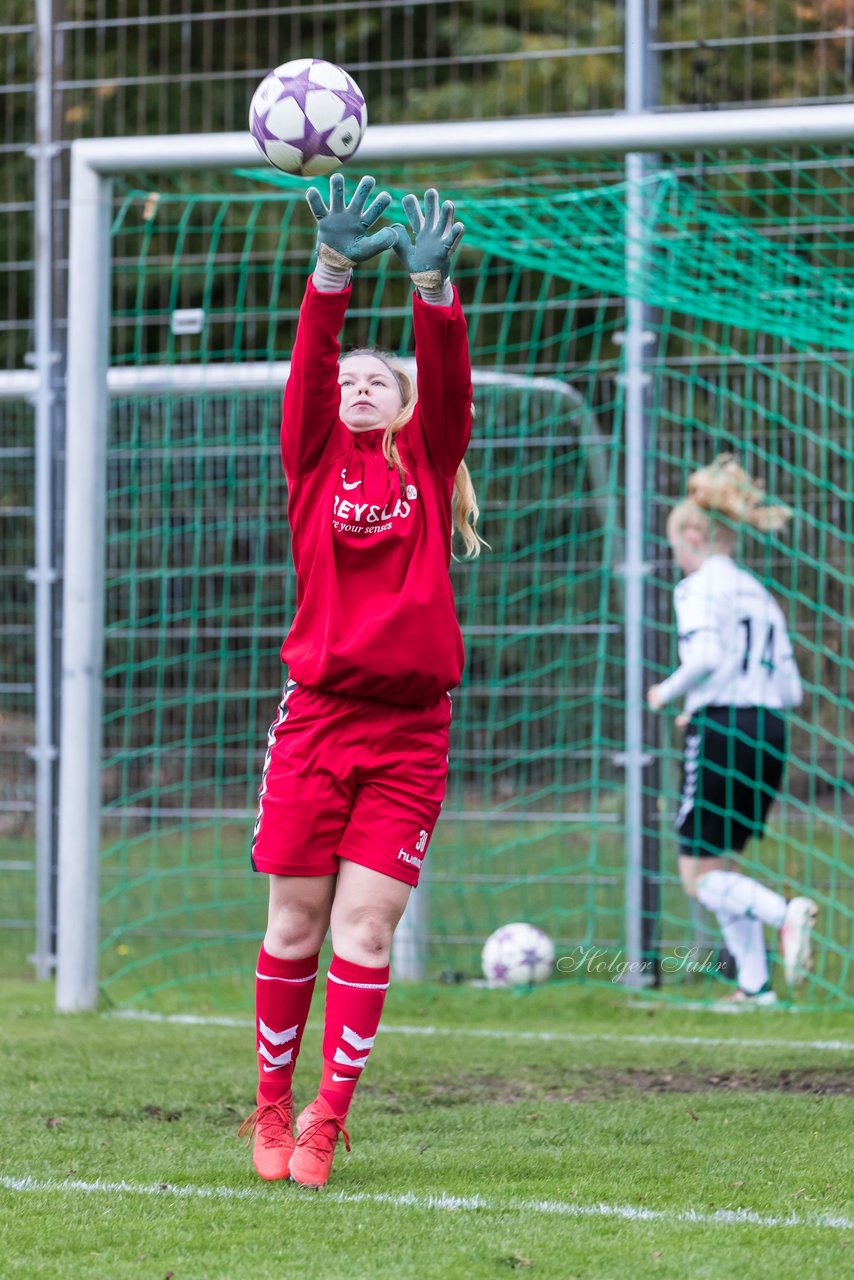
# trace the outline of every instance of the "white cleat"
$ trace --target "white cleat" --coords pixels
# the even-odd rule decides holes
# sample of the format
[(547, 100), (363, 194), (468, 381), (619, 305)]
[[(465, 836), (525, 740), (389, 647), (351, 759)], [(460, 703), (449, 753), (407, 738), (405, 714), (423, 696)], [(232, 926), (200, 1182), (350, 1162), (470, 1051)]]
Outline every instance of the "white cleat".
[(736, 1008), (745, 1008), (756, 1007), (760, 1008), (776, 1006), (778, 998), (775, 992), (769, 989), (754, 993), (750, 993), (738, 988), (715, 1003), (720, 1006), (725, 1006), (729, 1009)]
[(780, 941), (786, 984), (790, 988), (803, 981), (804, 972), (812, 967), (811, 933), (818, 913), (818, 906), (811, 898), (800, 896), (789, 900), (785, 920), (780, 930)]

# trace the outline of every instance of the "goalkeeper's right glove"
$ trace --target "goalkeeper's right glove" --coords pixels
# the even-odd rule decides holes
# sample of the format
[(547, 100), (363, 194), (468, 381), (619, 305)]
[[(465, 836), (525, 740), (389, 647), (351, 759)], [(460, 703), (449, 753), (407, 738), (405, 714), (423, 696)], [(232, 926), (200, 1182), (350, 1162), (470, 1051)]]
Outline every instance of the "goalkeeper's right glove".
[(336, 173), (331, 176), (328, 208), (316, 187), (310, 187), (306, 193), (306, 200), (317, 223), (317, 247), (318, 261), (326, 267), (348, 279), (350, 270), (358, 264), (368, 260), (394, 244), (397, 233), (389, 226), (369, 235), (369, 229), (383, 214), (391, 202), (391, 195), (382, 191), (366, 209), (366, 202), (376, 184), (373, 177), (365, 176), (361, 179), (351, 200), (346, 205), (344, 200), (345, 188), (343, 175)]

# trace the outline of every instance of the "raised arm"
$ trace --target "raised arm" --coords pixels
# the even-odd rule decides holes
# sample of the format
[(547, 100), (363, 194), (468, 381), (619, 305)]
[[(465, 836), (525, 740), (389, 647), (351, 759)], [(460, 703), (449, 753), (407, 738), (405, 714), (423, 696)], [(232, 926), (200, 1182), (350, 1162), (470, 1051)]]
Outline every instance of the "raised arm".
[(287, 475), (294, 476), (317, 466), (339, 413), (340, 395), (338, 380), (339, 337), (351, 291), (350, 282), (353, 268), (393, 245), (396, 233), (389, 227), (369, 235), (370, 227), (382, 216), (392, 198), (385, 192), (366, 205), (376, 183), (372, 177), (362, 177), (350, 202), (345, 204), (343, 175), (335, 174), (330, 178), (330, 195), (328, 207), (316, 187), (309, 188), (305, 196), (317, 223), (317, 263), (304, 295), (291, 360), (291, 371), (284, 395), (281, 441), (282, 458)]
[(415, 241), (403, 224), (395, 224), (396, 239), (393, 249), (409, 272), (416, 291), (413, 302), (419, 412), (426, 447), (433, 466), (444, 475), (454, 475), (469, 445), (472, 422), (471, 372), (466, 323), (457, 293), (450, 282), (451, 257), (463, 233), (463, 224), (455, 220), (454, 203), (445, 200), (440, 209), (437, 190), (431, 188), (425, 193), (423, 214), (417, 198), (411, 193), (402, 201)]
[(426, 446), (433, 466), (443, 475), (453, 476), (464, 457), (470, 441), (472, 429), (472, 382), (466, 323), (455, 289), (451, 305), (446, 307), (429, 304), (417, 297), (413, 298), (413, 312), (419, 412)]
[(340, 346), (338, 336), (342, 326), (351, 290), (347, 287), (335, 293), (321, 293), (309, 278), (301, 307), (291, 361), (290, 374), (285, 387), (281, 428), (281, 454), (286, 475), (292, 478), (311, 470), (318, 464), (331, 431), (338, 417), (340, 398), (337, 369)]

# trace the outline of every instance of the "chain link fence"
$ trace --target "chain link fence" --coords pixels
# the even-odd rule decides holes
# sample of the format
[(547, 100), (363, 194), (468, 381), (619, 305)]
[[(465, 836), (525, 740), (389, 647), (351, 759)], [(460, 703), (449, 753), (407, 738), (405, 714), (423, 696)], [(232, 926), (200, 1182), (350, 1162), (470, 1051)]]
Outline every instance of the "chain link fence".
[[(67, 304), (67, 225), (69, 148), (76, 137), (232, 131), (244, 128), (251, 91), (271, 66), (299, 55), (321, 56), (345, 64), (361, 83), (375, 123), (615, 111), (623, 108), (624, 6), (616, 0), (410, 0), (370, 0), (356, 7), (341, 0), (240, 4), (209, 0), (6, 0), (0, 20), (0, 377), (27, 369), (34, 347), (35, 265), (38, 254), (49, 255), (53, 303), (50, 329), (55, 355), (54, 439), (62, 439), (63, 351), (74, 303)], [(710, 110), (748, 105), (848, 101), (854, 89), (854, 0), (817, 0), (798, 6), (787, 0), (722, 0), (712, 7), (693, 0), (650, 1), (649, 47), (659, 109)], [(33, 931), (33, 862), (35, 665), (33, 565), (35, 558), (35, 412), (24, 392), (18, 398), (0, 397), (0, 648), (0, 874), (3, 889), (1, 973), (26, 972)], [(52, 91), (41, 142), (51, 147), (53, 196), (47, 241), (37, 245), (34, 166), (39, 75)], [(49, 57), (39, 57), (40, 31)]]

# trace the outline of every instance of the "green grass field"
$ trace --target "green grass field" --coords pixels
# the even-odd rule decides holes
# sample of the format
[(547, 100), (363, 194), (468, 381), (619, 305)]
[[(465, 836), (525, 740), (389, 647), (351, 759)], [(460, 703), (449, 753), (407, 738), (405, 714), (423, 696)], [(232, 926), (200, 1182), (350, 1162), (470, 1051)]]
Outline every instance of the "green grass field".
[[(254, 1102), (253, 1038), (248, 1016), (214, 1022), (135, 1021), (101, 1014), (56, 1016), (50, 986), (8, 982), (0, 990), (0, 1035), (4, 1048), (0, 1246), (3, 1276), (71, 1280), (274, 1280), (295, 1275), (322, 1280), (412, 1277), (421, 1280), (477, 1280), (514, 1273), (565, 1280), (621, 1280), (650, 1277), (768, 1280), (850, 1274), (854, 1268), (854, 1208), (850, 1137), (854, 1123), (854, 1014), (744, 1012), (732, 1016), (645, 1007), (615, 989), (586, 990), (556, 982), (525, 996), (465, 987), (392, 987), (382, 1030), (351, 1115), (352, 1154), (340, 1149), (329, 1185), (321, 1192), (259, 1182), (234, 1131)], [(297, 1103), (313, 1094), (319, 1068), (319, 1005), (304, 1042), (296, 1079)]]

